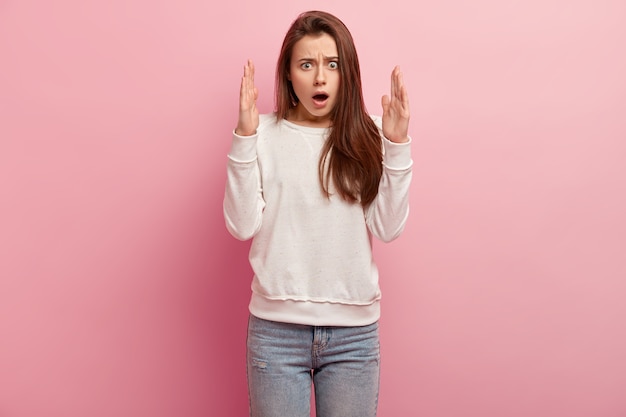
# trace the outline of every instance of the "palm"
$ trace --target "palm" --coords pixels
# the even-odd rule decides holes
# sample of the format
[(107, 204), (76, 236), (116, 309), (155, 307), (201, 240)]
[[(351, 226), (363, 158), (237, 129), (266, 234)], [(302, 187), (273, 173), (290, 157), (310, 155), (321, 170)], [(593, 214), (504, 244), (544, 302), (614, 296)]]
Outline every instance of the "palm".
[(394, 142), (404, 142), (408, 140), (408, 129), (410, 114), (408, 96), (406, 89), (403, 83), (403, 78), (398, 65), (393, 70), (391, 77), (391, 91), (389, 96), (386, 95), (382, 97), (382, 105), (383, 109), (382, 124), (383, 133), (385, 137)]
[(240, 135), (245, 136), (254, 135), (259, 124), (259, 113), (256, 105), (256, 101), (258, 97), (258, 91), (254, 84), (254, 66), (251, 60), (249, 60), (244, 67), (244, 74), (242, 78), (240, 92), (239, 115), (238, 123), (235, 132)]

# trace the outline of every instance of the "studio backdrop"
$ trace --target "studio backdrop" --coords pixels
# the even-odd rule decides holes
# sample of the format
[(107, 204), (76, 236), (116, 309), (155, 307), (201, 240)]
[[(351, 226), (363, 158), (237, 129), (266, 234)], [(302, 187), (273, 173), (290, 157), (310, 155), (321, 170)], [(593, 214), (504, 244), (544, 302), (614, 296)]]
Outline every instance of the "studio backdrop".
[(237, 417), (246, 415), (245, 336), (252, 274), (246, 257), (250, 242), (238, 242), (226, 232), (222, 212), (226, 157), (237, 118), (239, 81), (247, 58), (255, 60), (261, 112), (273, 111), (275, 63), (285, 31), (298, 13), (317, 8), (336, 14), (352, 31), (359, 55), (368, 112), (381, 115), (380, 97), (388, 92), (392, 67), (401, 65), (410, 97), (414, 168), (409, 222), (403, 235), (391, 244), (374, 243), (383, 292), (381, 325), (382, 367), (379, 417), (618, 417), (626, 415), (626, 256), (626, 24), (626, 2), (617, 0), (276, 1), (136, 0), (86, 1), (0, 1), (0, 417)]

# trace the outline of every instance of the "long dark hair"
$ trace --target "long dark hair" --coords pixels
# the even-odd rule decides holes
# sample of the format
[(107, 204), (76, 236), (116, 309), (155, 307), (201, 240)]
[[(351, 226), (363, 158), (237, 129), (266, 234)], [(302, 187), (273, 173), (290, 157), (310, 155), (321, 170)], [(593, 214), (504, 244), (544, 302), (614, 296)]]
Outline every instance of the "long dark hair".
[(339, 96), (330, 115), (332, 129), (322, 151), (319, 163), (319, 178), (324, 193), (330, 198), (329, 186), (331, 179), (339, 195), (348, 202), (359, 202), (365, 207), (376, 197), (382, 172), (382, 148), (381, 139), (378, 129), (365, 108), (363, 97), (359, 62), (353, 39), (345, 24), (335, 16), (323, 11), (309, 11), (299, 15), (293, 23), (285, 36), (278, 60), (276, 72), (276, 114), (278, 119), (286, 119), (291, 109), (297, 105), (298, 99), (288, 78), (293, 48), (296, 43), (305, 36), (310, 35), (316, 36), (326, 33), (334, 39), (338, 50), (340, 77)]

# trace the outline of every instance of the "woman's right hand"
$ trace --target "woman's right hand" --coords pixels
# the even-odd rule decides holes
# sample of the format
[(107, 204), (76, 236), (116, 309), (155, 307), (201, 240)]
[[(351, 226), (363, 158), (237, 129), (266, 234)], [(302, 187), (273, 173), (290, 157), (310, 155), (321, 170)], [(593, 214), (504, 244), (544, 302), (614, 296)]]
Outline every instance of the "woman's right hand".
[(244, 74), (242, 78), (240, 92), (239, 117), (235, 133), (240, 136), (250, 136), (255, 134), (259, 124), (259, 113), (256, 105), (256, 101), (258, 97), (258, 91), (254, 84), (254, 66), (252, 61), (249, 59), (244, 67)]

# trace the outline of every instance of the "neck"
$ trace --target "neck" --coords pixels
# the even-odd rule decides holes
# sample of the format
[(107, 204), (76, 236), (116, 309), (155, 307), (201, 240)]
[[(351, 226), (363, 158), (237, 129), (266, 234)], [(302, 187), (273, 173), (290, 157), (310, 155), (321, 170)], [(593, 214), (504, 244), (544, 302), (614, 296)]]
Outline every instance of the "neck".
[(310, 127), (321, 127), (326, 128), (331, 126), (331, 120), (330, 115), (319, 116), (315, 116), (310, 113), (299, 103), (294, 108), (290, 109), (286, 119), (291, 122), (300, 125)]

